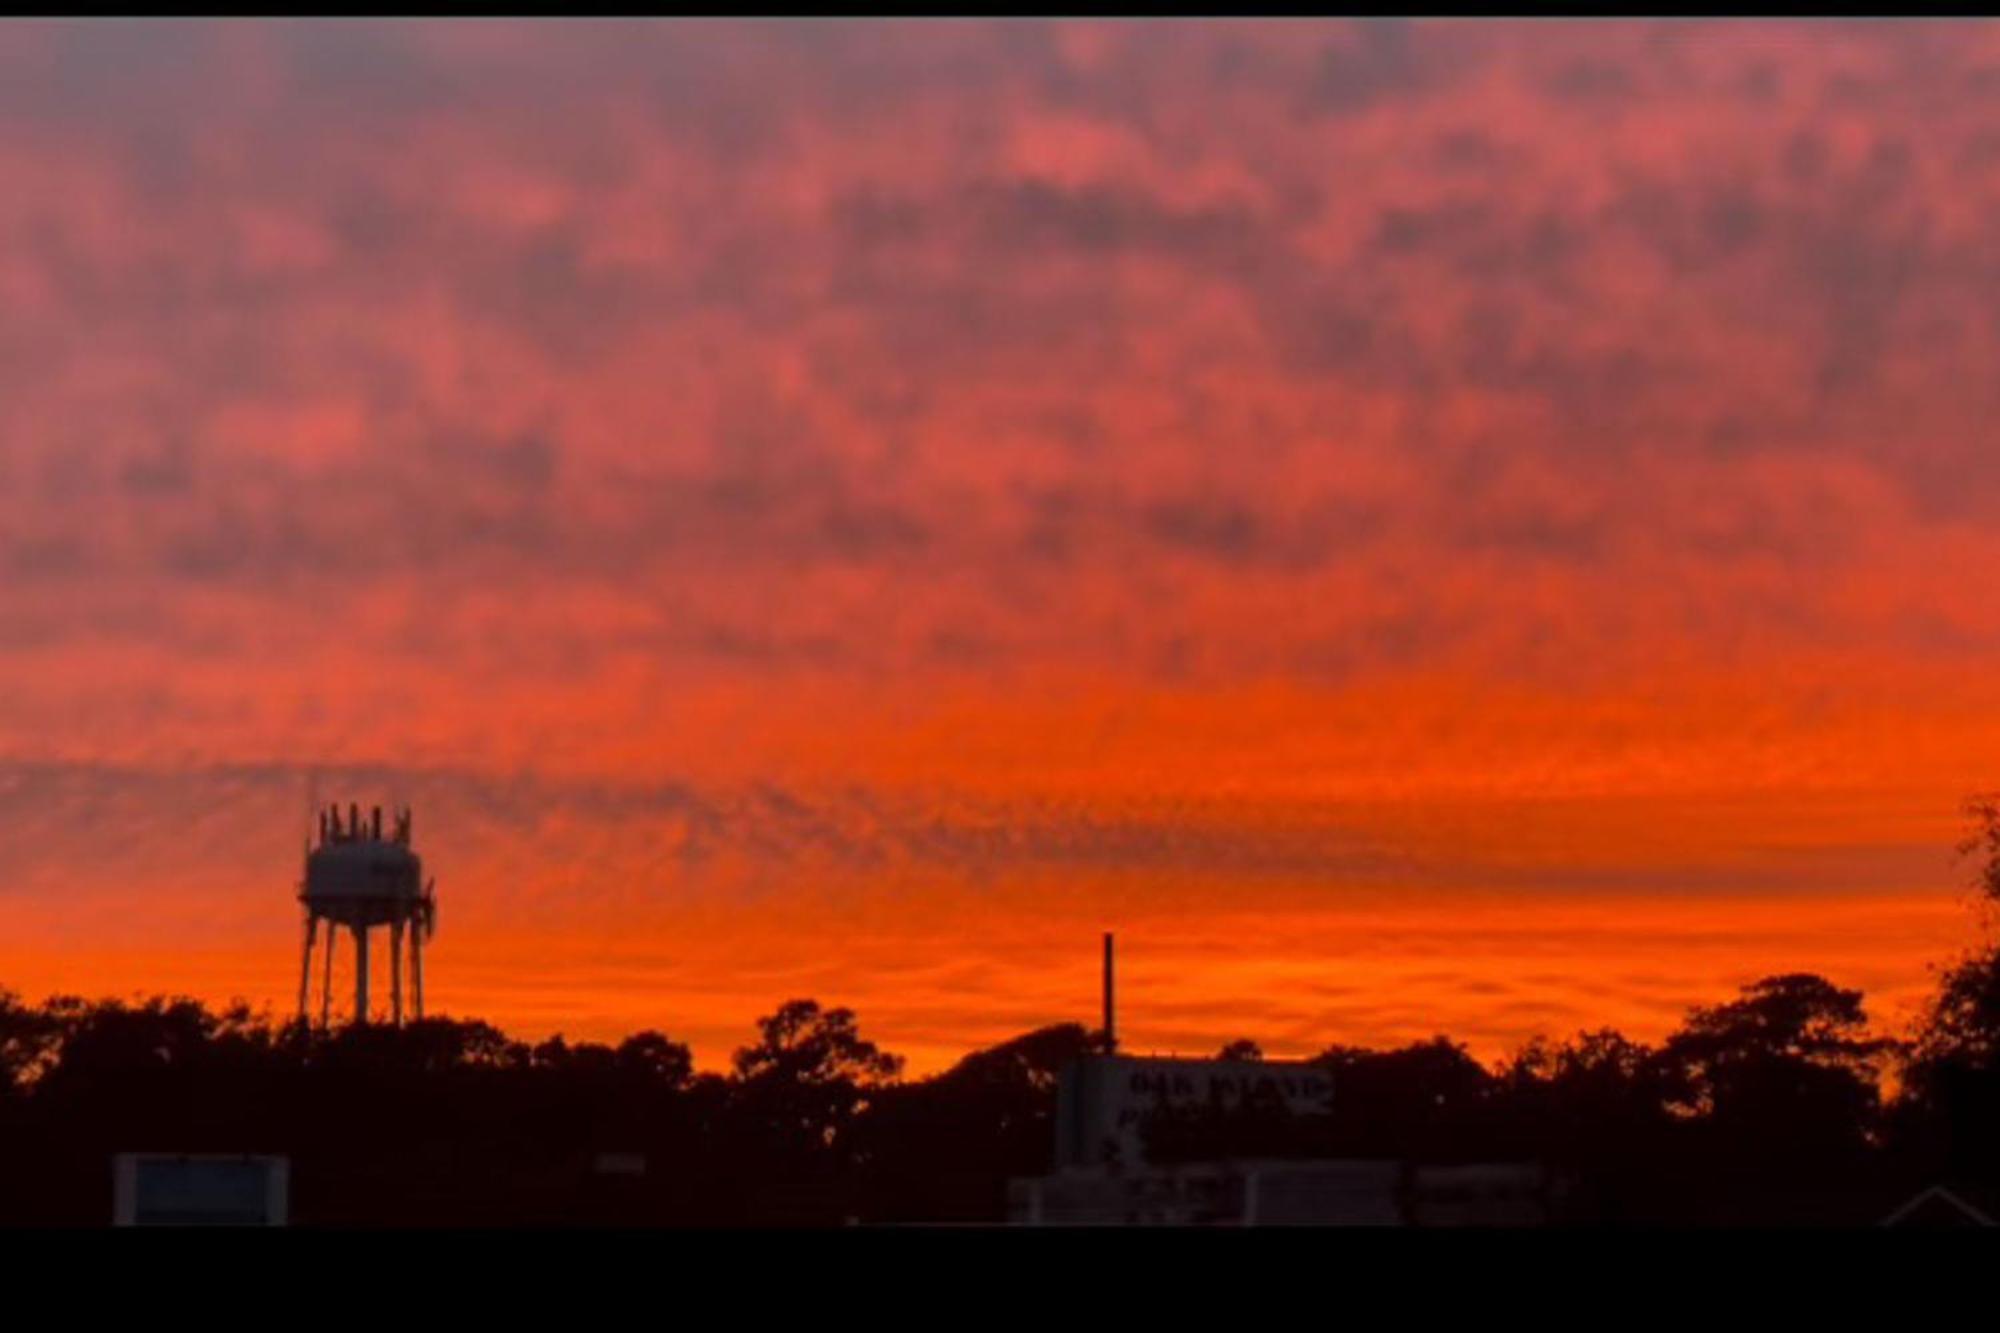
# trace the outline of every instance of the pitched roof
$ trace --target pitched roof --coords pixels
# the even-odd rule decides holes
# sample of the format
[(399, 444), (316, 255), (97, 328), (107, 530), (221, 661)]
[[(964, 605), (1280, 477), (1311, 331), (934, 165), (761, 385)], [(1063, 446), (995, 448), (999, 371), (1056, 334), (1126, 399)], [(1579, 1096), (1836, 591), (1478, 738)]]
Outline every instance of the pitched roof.
[(1934, 1185), (1920, 1193), (1881, 1220), (1880, 1226), (1950, 1225), (1969, 1226), (2000, 1226), (1991, 1216), (1942, 1185)]

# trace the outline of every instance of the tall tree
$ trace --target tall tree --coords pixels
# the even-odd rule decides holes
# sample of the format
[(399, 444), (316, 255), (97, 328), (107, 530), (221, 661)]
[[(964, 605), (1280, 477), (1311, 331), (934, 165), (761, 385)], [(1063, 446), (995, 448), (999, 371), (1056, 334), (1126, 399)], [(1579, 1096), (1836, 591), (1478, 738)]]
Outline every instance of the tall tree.
[(2000, 946), (1992, 941), (1993, 914), (2000, 905), (2000, 795), (1985, 793), (1968, 797), (1964, 809), (1971, 827), (1957, 850), (1972, 863), (1971, 885), (1982, 913), (1985, 939), (1941, 973), (1937, 989), (1920, 1019), (1903, 1074), (1903, 1094), (1896, 1109), (1897, 1147), (1924, 1173), (2000, 1182), (2000, 1148), (1990, 1128), (2000, 1121)]
[(900, 1220), (991, 1220), (1004, 1215), (1007, 1182), (1013, 1178), (1046, 1174), (1054, 1160), (1057, 1090), (1063, 1070), (1080, 1058), (1104, 1051), (1103, 1035), (1071, 1022), (1042, 1028), (969, 1055), (936, 1077), (875, 1090), (868, 1113), (856, 1126), (868, 1164), (870, 1215)]
[[(828, 1200), (861, 1164), (855, 1158), (852, 1125), (869, 1106), (873, 1092), (900, 1073), (903, 1061), (860, 1036), (853, 1011), (843, 1008), (824, 1010), (814, 1000), (792, 1000), (758, 1022), (762, 1040), (735, 1052), (732, 1104), (737, 1132), (748, 1132), (762, 1147), (772, 1194), (788, 1201), (773, 1205), (776, 1217), (818, 1216), (833, 1205)], [(747, 1143), (738, 1150), (759, 1151)]]
[(1684, 1116), (1699, 1117), (1738, 1146), (1759, 1145), (1756, 1155), (1765, 1161), (1856, 1149), (1875, 1127), (1880, 1104), (1880, 1075), (1896, 1043), (1869, 1034), (1862, 994), (1808, 973), (1769, 977), (1743, 988), (1738, 1000), (1691, 1010), (1684, 1026), (1667, 1040), (1657, 1057), (1671, 1106)]
[(762, 1040), (735, 1053), (733, 1062), (738, 1078), (747, 1083), (770, 1079), (807, 1086), (868, 1086), (894, 1077), (901, 1071), (902, 1058), (885, 1052), (859, 1035), (854, 1011), (844, 1008), (824, 1010), (812, 999), (787, 1001), (773, 1014), (758, 1021)]

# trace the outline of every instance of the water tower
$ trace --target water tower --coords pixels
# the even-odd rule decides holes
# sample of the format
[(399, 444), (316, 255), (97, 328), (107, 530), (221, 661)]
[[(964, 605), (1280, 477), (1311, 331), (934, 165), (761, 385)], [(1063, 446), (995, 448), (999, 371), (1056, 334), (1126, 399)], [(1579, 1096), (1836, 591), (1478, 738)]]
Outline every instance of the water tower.
[(323, 920), (325, 929), (320, 1025), (326, 1027), (332, 1012), (333, 960), (338, 933), (343, 927), (352, 932), (356, 952), (354, 1022), (368, 1022), (369, 932), (377, 926), (387, 926), (390, 937), (391, 1016), (395, 1024), (403, 1023), (403, 949), (407, 937), (414, 1018), (423, 1018), (422, 947), (434, 933), (436, 914), (434, 883), (423, 880), (421, 859), (411, 848), (411, 813), (407, 808), (395, 813), (389, 835), (384, 837), (381, 806), (374, 806), (366, 819), (358, 806), (349, 804), (344, 821), (337, 805), (318, 812), (317, 843), (308, 842), (300, 900), (306, 908), (306, 928), (299, 999), (300, 1019), (308, 1018), (313, 949)]

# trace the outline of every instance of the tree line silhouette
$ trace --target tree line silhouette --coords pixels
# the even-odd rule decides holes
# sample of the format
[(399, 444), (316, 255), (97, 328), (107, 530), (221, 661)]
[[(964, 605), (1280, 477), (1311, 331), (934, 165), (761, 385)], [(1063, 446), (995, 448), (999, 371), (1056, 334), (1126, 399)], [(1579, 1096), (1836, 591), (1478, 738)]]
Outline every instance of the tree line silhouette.
[[(401, 1027), (276, 1025), (240, 1004), (218, 1012), (190, 999), (25, 1001), (0, 990), (0, 1225), (102, 1225), (109, 1216), (111, 1155), (122, 1151), (273, 1153), (291, 1158), (293, 1221), (321, 1225), (836, 1225), (846, 1222), (993, 1222), (1005, 1218), (1007, 1181), (1050, 1170), (1058, 1077), (1069, 1061), (1103, 1050), (1102, 1034), (1075, 1023), (1048, 1026), (975, 1053), (933, 1077), (902, 1079), (902, 1060), (863, 1037), (852, 1011), (794, 999), (759, 1021), (757, 1040), (735, 1052), (728, 1074), (696, 1072), (689, 1047), (651, 1030), (612, 1044), (517, 1041), (487, 1022), (431, 1018)], [(1724, 1002), (1696, 1008), (1657, 1045), (1600, 1028), (1557, 1043), (1538, 1038), (1490, 1068), (1445, 1036), (1387, 1051), (1334, 1045), (1315, 1058), (1331, 1069), (1336, 1094), (1327, 1115), (1293, 1116), (1276, 1099), (1157, 1112), (1144, 1128), (1149, 1157), (1163, 1163), (1255, 1158), (1386, 1158), (1428, 1163), (1541, 1161), (1562, 1180), (1557, 1220), (1608, 1224), (1868, 1222), (1928, 1184), (2000, 1188), (2000, 946), (1987, 943), (1947, 969), (1911, 1035), (1872, 1032), (1861, 994), (1809, 973), (1768, 976)], [(2000, 903), (2000, 803), (1974, 800), (1980, 891)], [(1221, 1058), (1261, 1060), (1255, 1041), (1236, 1040)], [(641, 1173), (606, 1167), (605, 1155), (644, 1158)]]

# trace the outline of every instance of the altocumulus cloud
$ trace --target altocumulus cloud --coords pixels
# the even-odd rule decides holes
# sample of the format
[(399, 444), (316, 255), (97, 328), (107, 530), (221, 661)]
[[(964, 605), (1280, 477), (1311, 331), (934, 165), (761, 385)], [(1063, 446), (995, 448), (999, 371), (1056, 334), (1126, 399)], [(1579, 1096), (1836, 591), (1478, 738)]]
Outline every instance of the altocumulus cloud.
[[(511, 772), (568, 783), (566, 863), (931, 865), (958, 875), (1166, 873), (1367, 880), (1387, 853), (1337, 823), (1189, 814), (1184, 793), (1561, 783), (1656, 789), (1785, 781), (1947, 789), (1974, 777), (2000, 614), (1989, 584), (1949, 573), (1993, 565), (2000, 471), (1993, 461), (2000, 145), (1984, 111), (2000, 78), (2000, 34), (1986, 24), (387, 23), (10, 24), (0, 45), (0, 753), (38, 797), (6, 805), (15, 886), (44, 883), (37, 819), (80, 848), (104, 819), (171, 841), (194, 809), (144, 830), (167, 793), (128, 773), (284, 772), (299, 761), (463, 775), (429, 799), (494, 839)], [(240, 798), (288, 827), (284, 777)], [(869, 796), (831, 803), (819, 793), (841, 772)]]

